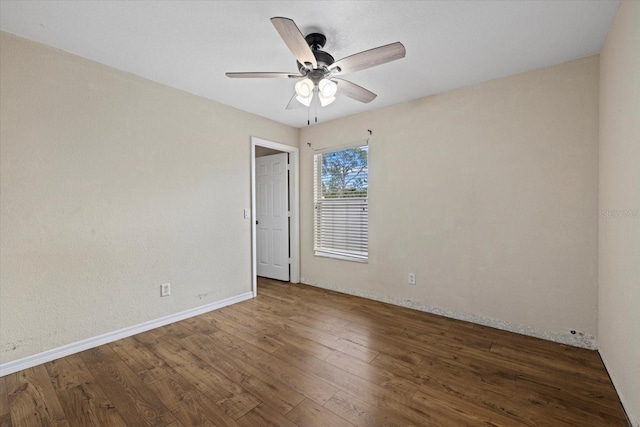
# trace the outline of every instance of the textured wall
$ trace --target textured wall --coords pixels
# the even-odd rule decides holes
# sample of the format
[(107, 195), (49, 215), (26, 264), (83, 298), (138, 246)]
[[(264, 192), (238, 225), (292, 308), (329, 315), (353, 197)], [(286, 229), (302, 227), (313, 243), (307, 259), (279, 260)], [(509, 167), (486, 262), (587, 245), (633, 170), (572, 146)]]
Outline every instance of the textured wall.
[[(0, 297), (0, 363), (8, 361), (251, 291), (250, 221), (243, 219), (243, 208), (250, 206), (250, 135), (297, 146), (298, 130), (112, 69), (2, 32), (0, 40), (0, 172)], [(158, 286), (166, 281), (172, 284), (172, 296), (160, 299)]]
[[(339, 120), (301, 129), (301, 272), (302, 282), (341, 290), (570, 343), (591, 346), (597, 327), (598, 94), (599, 58), (594, 56)], [(367, 265), (313, 256), (313, 231), (312, 150), (367, 139), (369, 128), (374, 132), (370, 142), (370, 258)], [(407, 273), (416, 273), (417, 286), (407, 285)], [(568, 334), (571, 329), (583, 332), (584, 336)]]
[(599, 321), (598, 326), (600, 351), (633, 426), (640, 427), (640, 52), (640, 2), (622, 2), (601, 54), (600, 107), (599, 276)]

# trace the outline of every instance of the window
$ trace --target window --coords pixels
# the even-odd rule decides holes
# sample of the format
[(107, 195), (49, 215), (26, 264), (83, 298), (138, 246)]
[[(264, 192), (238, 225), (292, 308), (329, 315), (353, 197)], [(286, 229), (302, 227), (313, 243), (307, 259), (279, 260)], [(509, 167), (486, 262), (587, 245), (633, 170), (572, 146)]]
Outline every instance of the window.
[(366, 262), (368, 257), (368, 145), (344, 149), (314, 155), (314, 245), (315, 255), (331, 257), (355, 261)]

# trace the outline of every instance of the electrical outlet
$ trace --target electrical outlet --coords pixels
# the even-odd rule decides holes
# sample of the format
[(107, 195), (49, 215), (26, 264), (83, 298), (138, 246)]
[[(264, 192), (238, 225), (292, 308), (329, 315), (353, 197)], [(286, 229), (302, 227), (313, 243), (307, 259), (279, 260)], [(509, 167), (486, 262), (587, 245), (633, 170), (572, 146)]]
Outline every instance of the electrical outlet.
[(416, 285), (416, 277), (414, 273), (409, 273), (408, 276), (408, 283), (411, 285)]
[(161, 285), (161, 297), (165, 297), (170, 295), (171, 291), (170, 287), (170, 283), (165, 283)]

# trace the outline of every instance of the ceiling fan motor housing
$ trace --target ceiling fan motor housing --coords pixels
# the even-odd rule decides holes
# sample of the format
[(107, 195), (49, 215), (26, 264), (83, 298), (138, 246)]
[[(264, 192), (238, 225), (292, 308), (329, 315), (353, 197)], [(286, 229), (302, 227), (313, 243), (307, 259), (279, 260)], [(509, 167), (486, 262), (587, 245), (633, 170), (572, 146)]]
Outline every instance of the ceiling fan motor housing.
[[(326, 42), (326, 38), (323, 34), (317, 33), (311, 33), (305, 37), (305, 40), (311, 49), (319, 66), (315, 69), (309, 69), (306, 65), (296, 61), (300, 73), (312, 79), (317, 78), (318, 81), (328, 74), (328, 67), (335, 62), (333, 56), (321, 50), (324, 46)], [(322, 71), (322, 73), (316, 73), (316, 71)], [(314, 83), (318, 83), (315, 80)]]

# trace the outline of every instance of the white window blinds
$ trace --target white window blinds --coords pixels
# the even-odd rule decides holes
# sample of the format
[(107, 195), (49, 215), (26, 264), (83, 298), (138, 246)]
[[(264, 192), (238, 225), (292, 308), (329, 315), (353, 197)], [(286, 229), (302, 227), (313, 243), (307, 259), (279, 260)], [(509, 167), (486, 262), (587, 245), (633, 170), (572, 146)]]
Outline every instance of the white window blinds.
[(368, 148), (367, 145), (318, 154), (314, 158), (314, 249), (316, 255), (332, 257), (356, 261), (366, 261), (368, 256)]

